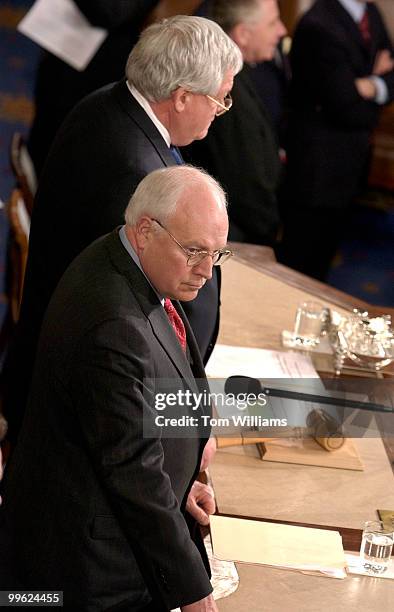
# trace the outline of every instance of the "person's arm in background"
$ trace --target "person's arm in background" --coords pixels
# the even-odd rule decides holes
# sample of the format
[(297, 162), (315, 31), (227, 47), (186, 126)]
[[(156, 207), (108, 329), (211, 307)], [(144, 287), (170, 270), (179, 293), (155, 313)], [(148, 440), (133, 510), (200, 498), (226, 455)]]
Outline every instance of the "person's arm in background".
[(385, 26), (379, 14), (376, 18), (380, 27), (382, 40), (381, 47), (377, 53), (371, 75), (356, 80), (356, 86), (359, 94), (366, 100), (372, 100), (381, 105), (387, 104), (393, 101), (394, 97), (394, 59), (393, 48)]
[(330, 31), (313, 22), (304, 21), (300, 25), (294, 37), (291, 57), (293, 73), (293, 92), (296, 100), (303, 100), (307, 99), (314, 108), (319, 108), (330, 118), (334, 125), (352, 129), (371, 129), (375, 126), (377, 119), (377, 105), (374, 101), (365, 99), (358, 91), (356, 81), (361, 75), (356, 73), (348, 57), (348, 50), (340, 38)]

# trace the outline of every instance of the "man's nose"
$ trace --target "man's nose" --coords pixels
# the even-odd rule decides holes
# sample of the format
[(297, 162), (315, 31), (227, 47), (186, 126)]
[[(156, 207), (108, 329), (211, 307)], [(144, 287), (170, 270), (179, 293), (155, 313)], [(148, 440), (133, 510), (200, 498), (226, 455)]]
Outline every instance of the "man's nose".
[(287, 35), (287, 31), (286, 27), (282, 21), (280, 21), (279, 24), (279, 35), (278, 33), (279, 39), (280, 39)]
[(198, 265), (194, 266), (194, 272), (202, 276), (208, 280), (212, 278), (213, 258), (209, 255), (208, 255), (204, 257), (204, 258)]

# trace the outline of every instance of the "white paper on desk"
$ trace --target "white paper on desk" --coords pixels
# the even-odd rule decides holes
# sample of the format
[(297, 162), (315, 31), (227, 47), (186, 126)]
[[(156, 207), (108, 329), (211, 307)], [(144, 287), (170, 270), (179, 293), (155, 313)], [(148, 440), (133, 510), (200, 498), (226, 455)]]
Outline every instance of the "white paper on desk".
[(206, 367), (207, 376), (214, 378), (226, 378), (233, 375), (238, 375), (269, 379), (270, 378), (319, 378), (309, 356), (289, 351), (285, 352), (253, 348), (217, 344), (214, 349)]
[(342, 579), (346, 577), (346, 562), (340, 534), (336, 531), (288, 525), (213, 515), (210, 519), (210, 524), (214, 555), (221, 559), (256, 564), (260, 564), (328, 576)]
[(34, 5), (17, 26), (17, 30), (79, 71), (84, 70), (103, 42), (108, 34), (107, 30), (92, 26), (72, 0), (36, 0)]
[[(211, 393), (219, 397), (225, 394), (225, 380), (231, 376), (245, 376), (263, 380), (270, 386), (276, 386), (274, 379), (281, 379), (280, 387), (291, 390), (317, 394), (324, 392), (324, 387), (315, 369), (309, 356), (289, 351), (284, 352), (254, 348), (223, 345), (215, 346), (206, 368)], [(258, 413), (266, 419), (285, 419), (289, 428), (306, 427), (306, 419), (312, 407), (310, 403), (297, 400), (291, 401), (272, 396), (264, 409)], [(215, 405), (219, 417), (226, 418), (239, 414), (238, 407), (216, 401)], [(272, 436), (278, 433), (271, 430)], [(282, 433), (286, 433), (282, 426)], [(303, 382), (300, 386), (301, 378)]]

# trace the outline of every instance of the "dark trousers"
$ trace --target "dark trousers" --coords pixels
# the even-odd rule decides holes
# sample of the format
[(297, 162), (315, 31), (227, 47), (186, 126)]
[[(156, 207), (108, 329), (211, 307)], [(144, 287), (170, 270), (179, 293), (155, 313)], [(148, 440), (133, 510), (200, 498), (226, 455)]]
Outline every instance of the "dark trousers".
[(277, 253), (279, 262), (289, 267), (322, 281), (326, 280), (332, 262), (347, 226), (348, 212), (340, 209), (317, 208), (301, 209), (286, 212), (283, 224), (283, 237)]

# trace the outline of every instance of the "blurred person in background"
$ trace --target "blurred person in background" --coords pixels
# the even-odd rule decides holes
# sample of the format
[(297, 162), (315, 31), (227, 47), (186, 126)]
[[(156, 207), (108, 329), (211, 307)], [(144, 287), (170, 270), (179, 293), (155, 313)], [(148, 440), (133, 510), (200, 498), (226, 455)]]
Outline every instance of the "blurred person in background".
[(233, 108), (229, 113), (218, 107), (218, 114), (224, 114), (215, 123), (204, 141), (192, 143), (184, 153), (188, 161), (204, 168), (219, 180), (228, 194), (230, 223), (229, 238), (237, 241), (268, 245), (275, 245), (279, 222), (277, 194), (281, 170), (279, 155), (279, 145), (273, 121), (257, 89), (251, 74), (255, 64), (273, 59), (280, 39), (287, 33), (281, 20), (276, 0), (212, 0), (208, 5), (208, 15), (217, 22), (240, 48), (244, 61), (244, 68), (238, 76), (232, 92)]
[(284, 229), (280, 258), (283, 263), (317, 279), (325, 280), (333, 258), (345, 231), (349, 209), (367, 176), (371, 133), (377, 124), (382, 107), (394, 100), (393, 48), (380, 12), (374, 3), (357, 0), (317, 0), (301, 18), (296, 28), (291, 53), (292, 82), (291, 91), (291, 107), (287, 145), (287, 176), (283, 211)]

